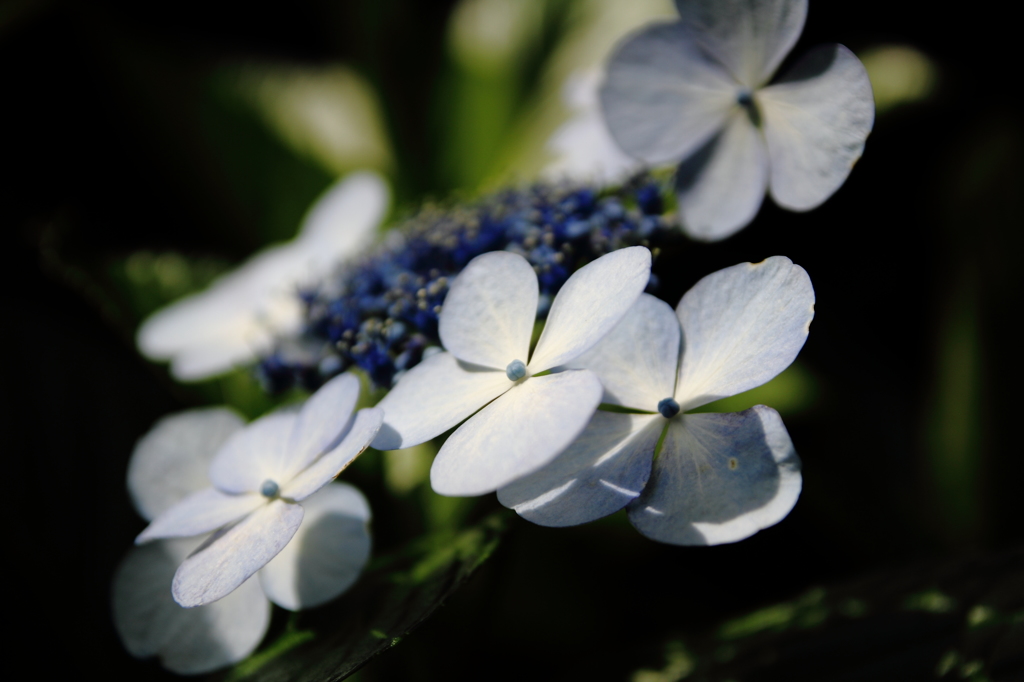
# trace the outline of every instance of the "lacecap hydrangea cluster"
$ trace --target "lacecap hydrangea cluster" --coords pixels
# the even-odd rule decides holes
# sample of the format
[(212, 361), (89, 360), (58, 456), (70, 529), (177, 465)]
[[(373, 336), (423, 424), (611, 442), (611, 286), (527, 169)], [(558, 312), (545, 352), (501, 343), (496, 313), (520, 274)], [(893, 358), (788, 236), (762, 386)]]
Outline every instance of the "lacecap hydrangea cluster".
[[(438, 346), (438, 319), (450, 282), (472, 258), (489, 251), (505, 250), (524, 256), (537, 272), (540, 287), (539, 318), (543, 319), (554, 296), (574, 270), (605, 254), (627, 246), (644, 245), (656, 250), (661, 243), (679, 236), (673, 219), (666, 214), (660, 183), (645, 175), (621, 187), (601, 190), (591, 186), (538, 184), (525, 189), (504, 190), (473, 203), (445, 209), (430, 205), (392, 231), (375, 252), (344, 267), (337, 276), (301, 293), (306, 312), (303, 333), (296, 339), (284, 339), (273, 353), (258, 363), (258, 375), (267, 391), (279, 392), (298, 385), (312, 392), (330, 378), (354, 366), (363, 370), (377, 387), (390, 388), (403, 373), (419, 363), (428, 348)], [(653, 275), (648, 291), (658, 287)]]

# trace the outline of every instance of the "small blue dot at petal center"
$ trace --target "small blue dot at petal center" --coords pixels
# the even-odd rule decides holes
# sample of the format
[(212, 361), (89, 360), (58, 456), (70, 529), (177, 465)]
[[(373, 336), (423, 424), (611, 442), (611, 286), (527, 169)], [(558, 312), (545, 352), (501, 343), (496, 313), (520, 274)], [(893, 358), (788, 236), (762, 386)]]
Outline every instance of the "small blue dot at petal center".
[(268, 479), (262, 483), (260, 490), (262, 495), (268, 498), (273, 498), (279, 493), (279, 486), (275, 481)]
[(670, 397), (662, 400), (658, 403), (658, 411), (667, 419), (671, 419), (680, 413), (680, 406), (678, 402)]
[(506, 375), (510, 381), (517, 381), (526, 376), (526, 365), (520, 360), (516, 359), (509, 363), (506, 369)]

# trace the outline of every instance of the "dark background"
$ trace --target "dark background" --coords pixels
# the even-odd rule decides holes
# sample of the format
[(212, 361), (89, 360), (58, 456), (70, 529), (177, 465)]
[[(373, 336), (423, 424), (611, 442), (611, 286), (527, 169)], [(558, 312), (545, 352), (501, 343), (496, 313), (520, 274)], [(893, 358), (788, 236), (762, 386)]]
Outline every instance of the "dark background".
[[(817, 314), (801, 360), (817, 381), (814, 407), (785, 420), (804, 462), (804, 494), (787, 520), (739, 544), (707, 549), (664, 546), (642, 539), (620, 518), (569, 530), (543, 529), (518, 520), (494, 559), (426, 625), (360, 673), (367, 679), (625, 679), (638, 667), (658, 667), (665, 638), (697, 634), (726, 618), (862, 574), (1004, 551), (1022, 540), (1020, 493), (1024, 470), (1016, 418), (1022, 383), (1019, 332), (1024, 137), (1019, 106), (1015, 23), (984, 3), (941, 12), (934, 3), (815, 1), (795, 55), (820, 42), (842, 42), (855, 51), (885, 41), (913, 44), (935, 60), (941, 77), (930, 99), (879, 116), (862, 159), (844, 187), (825, 206), (806, 214), (785, 213), (767, 202), (753, 225), (723, 244), (692, 247), (662, 279), (671, 304), (697, 279), (723, 266), (783, 253), (807, 269), (816, 288)], [(270, 188), (294, 183), (295, 220), (329, 176), (295, 158), (246, 157), (247, 141), (265, 134), (210, 95), (209, 76), (224, 60), (265, 59), (352, 65), (378, 89), (396, 156), (394, 184), (399, 212), (458, 190), (439, 166), (451, 65), (442, 45), (449, 4), (405, 0), (293, 2), (268, 10), (250, 3), (20, 2), (0, 2), (0, 115), (3, 125), (0, 221), (3, 231), (2, 430), (8, 479), (7, 623), (20, 631), (9, 653), (64, 679), (97, 672), (110, 679), (164, 677), (156, 663), (134, 661), (122, 650), (109, 619), (108, 590), (113, 569), (141, 527), (124, 490), (124, 472), (133, 444), (161, 415), (209, 401), (203, 390), (180, 387), (135, 352), (131, 337), (138, 320), (109, 283), (109, 263), (141, 249), (168, 250), (234, 262), (288, 231), (265, 219)], [(408, 539), (408, 525), (371, 474), (357, 475), (375, 510), (375, 541), (380, 551)], [(489, 497), (477, 503), (471, 517), (498, 505)], [(557, 10), (546, 26), (554, 37), (560, 28)]]

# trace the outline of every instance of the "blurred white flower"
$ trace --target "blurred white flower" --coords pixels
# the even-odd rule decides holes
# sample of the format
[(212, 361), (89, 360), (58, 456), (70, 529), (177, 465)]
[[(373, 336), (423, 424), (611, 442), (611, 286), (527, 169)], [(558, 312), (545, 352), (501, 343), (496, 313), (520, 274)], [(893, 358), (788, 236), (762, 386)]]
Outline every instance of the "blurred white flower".
[[(384, 412), (372, 407), (351, 415), (359, 394), (359, 380), (347, 372), (329, 381), (298, 410), (280, 410), (259, 419), (229, 436), (212, 460), (208, 473), (213, 486), (191, 494), (160, 513), (136, 539), (137, 545), (156, 539), (187, 537), (220, 530), (182, 563), (173, 576), (172, 595), (185, 608), (208, 604), (229, 595), (259, 570), (261, 587), (271, 600), (290, 609), (325, 601), (338, 594), (337, 583), (352, 583), (363, 562), (346, 559), (347, 549), (333, 544), (323, 531), (309, 530), (306, 543), (293, 541), (305, 515), (315, 517), (315, 509), (305, 500), (329, 483), (370, 444), (379, 429)], [(316, 575), (326, 567), (332, 574)], [(353, 515), (359, 514), (353, 498)]]
[(364, 171), (351, 174), (328, 189), (308, 212), (298, 235), (291, 242), (270, 247), (256, 254), (237, 269), (217, 279), (205, 290), (179, 300), (151, 315), (138, 330), (136, 342), (141, 352), (151, 360), (171, 360), (171, 373), (179, 380), (194, 381), (221, 374), (270, 350), (276, 337), (297, 333), (302, 319), (302, 306), (298, 294), (299, 287), (315, 284), (343, 259), (359, 250), (371, 239), (387, 208), (389, 192), (384, 180), (374, 173)]
[[(212, 604), (186, 610), (173, 601), (170, 588), (176, 568), (210, 536), (192, 538), (160, 540), (132, 550), (116, 570), (113, 587), (114, 624), (126, 648), (136, 657), (158, 656), (163, 666), (179, 674), (199, 674), (243, 660), (258, 646), (268, 627), (271, 608), (259, 578), (247, 581), (228, 596)], [(227, 438), (245, 426), (235, 413), (223, 407), (188, 411), (165, 418), (138, 442), (129, 464), (128, 487), (137, 511), (148, 521), (191, 494), (209, 486), (207, 470), (215, 454)], [(369, 508), (360, 492), (351, 486), (336, 484), (326, 486), (305, 501), (306, 517), (292, 544), (300, 549), (298, 558), (279, 554), (270, 565), (297, 560), (305, 565), (293, 590), (299, 596), (271, 594), (279, 604), (290, 609), (317, 605), (349, 588), (370, 555)], [(288, 570), (288, 566), (267, 566), (263, 571)], [(326, 556), (330, 562), (317, 561)]]
[[(774, 257), (757, 264), (743, 263), (706, 276), (684, 295), (674, 314), (669, 305), (646, 293), (606, 338), (567, 366), (596, 372), (604, 385), (604, 402), (644, 413), (597, 412), (579, 438), (547, 466), (498, 490), (499, 501), (532, 522), (549, 526), (567, 526), (591, 521), (626, 507), (634, 527), (652, 539), (682, 545), (710, 545), (737, 541), (779, 521), (793, 508), (801, 488), (800, 463), (778, 412), (761, 404), (743, 412), (727, 414), (685, 414), (690, 410), (762, 385), (790, 365), (805, 342), (813, 314), (814, 294), (807, 272), (784, 257)], [(655, 460), (655, 447), (664, 432), (663, 447)]]
[(542, 376), (534, 376), (570, 361), (597, 343), (626, 313), (649, 282), (651, 255), (645, 247), (630, 247), (607, 254), (580, 269), (567, 280), (553, 302), (543, 331), (530, 357), (530, 341), (537, 314), (539, 291), (536, 273), (525, 258), (508, 252), (490, 252), (474, 258), (452, 283), (439, 318), (439, 335), (446, 351), (430, 356), (404, 375), (378, 406), (385, 411), (385, 422), (373, 445), (383, 450), (406, 448), (433, 438), (470, 417), (445, 441), (431, 467), (431, 485), (442, 495), (479, 495), (488, 493), (546, 464), (571, 442), (585, 426), (600, 402), (601, 384), (590, 370), (568, 371)]
[(575, 72), (566, 82), (562, 93), (567, 106), (573, 113), (573, 117), (557, 129), (548, 141), (547, 146), (556, 159), (544, 168), (543, 176), (556, 181), (562, 179), (585, 180), (606, 184), (621, 182), (642, 168), (643, 164), (621, 151), (608, 131), (600, 111), (598, 100), (598, 89), (602, 76), (598, 69)]
[(753, 220), (768, 189), (776, 203), (789, 210), (807, 211), (821, 204), (842, 185), (861, 153), (875, 117), (871, 86), (863, 65), (847, 48), (837, 44), (815, 47), (773, 84), (768, 83), (801, 34), (807, 11), (807, 0), (675, 0), (681, 21), (652, 25), (622, 43), (612, 56), (599, 99), (611, 135), (626, 153), (651, 164), (680, 163), (675, 180), (682, 225), (689, 236), (704, 240), (724, 239)]

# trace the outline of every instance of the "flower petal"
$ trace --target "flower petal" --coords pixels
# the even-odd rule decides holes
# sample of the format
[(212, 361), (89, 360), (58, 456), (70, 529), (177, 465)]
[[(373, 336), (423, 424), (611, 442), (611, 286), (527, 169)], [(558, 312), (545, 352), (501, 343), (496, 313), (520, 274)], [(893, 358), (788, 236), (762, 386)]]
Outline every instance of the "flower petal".
[(682, 159), (709, 139), (719, 128), (736, 99), (738, 85), (722, 66), (707, 57), (698, 47), (683, 25), (678, 23), (651, 25), (619, 45), (609, 60), (606, 79), (599, 92), (602, 111), (609, 131), (616, 142), (627, 154), (652, 164), (675, 162)]
[(756, 97), (763, 113), (765, 134), (771, 161), (771, 195), (780, 206), (795, 211), (806, 211), (820, 205), (842, 185), (862, 153), (874, 121), (874, 104), (871, 86), (864, 66), (851, 51), (840, 44), (818, 46), (806, 55), (778, 82), (759, 91)]
[(348, 426), (360, 392), (359, 378), (350, 373), (344, 373), (328, 381), (307, 400), (300, 410), (287, 447), (289, 455), (288, 472), (279, 483), (289, 480), (339, 441)]
[(281, 551), (293, 537), (302, 521), (304, 509), (299, 505), (276, 499), (262, 506), (238, 523), (213, 537), (208, 543), (186, 559), (176, 571), (172, 585), (172, 595), (177, 603), (187, 608), (208, 604), (228, 595)]
[(546, 323), (528, 366), (529, 371), (534, 374), (569, 362), (591, 348), (613, 328), (631, 308), (650, 280), (651, 254), (647, 247), (635, 246), (608, 253), (576, 271), (565, 283), (553, 301)]
[(302, 503), (305, 513), (302, 525), (289, 544), (259, 572), (259, 580), (266, 595), (276, 604), (292, 611), (317, 606), (331, 600), (345, 591), (355, 582), (370, 556), (371, 542), (368, 526), (370, 511), (367, 501), (357, 489), (346, 484), (336, 483), (324, 487)]
[(288, 456), (288, 444), (298, 419), (296, 411), (284, 409), (276, 411), (259, 418), (240, 431), (231, 436), (217, 454), (210, 466), (209, 477), (214, 486), (225, 492), (231, 493), (254, 492), (259, 491), (263, 482), (269, 479), (281, 484), (288, 479), (282, 476), (290, 471)]
[(694, 239), (709, 241), (724, 239), (748, 224), (756, 215), (762, 203), (768, 183), (769, 171), (768, 153), (761, 135), (744, 109), (736, 106), (720, 133), (680, 164), (676, 174), (675, 185), (683, 230)]
[(163, 418), (137, 442), (129, 462), (127, 478), (129, 492), (136, 509), (143, 518), (149, 521), (189, 495), (209, 487), (208, 470), (211, 461), (220, 447), (230, 435), (244, 427), (244, 421), (229, 408), (208, 408), (186, 411)]
[(327, 188), (308, 211), (303, 221), (297, 240), (309, 255), (309, 270), (304, 277), (309, 281), (317, 279), (346, 256), (359, 250), (371, 240), (375, 229), (382, 221), (389, 202), (389, 189), (387, 184), (378, 174), (368, 171), (360, 171), (351, 173)]
[(213, 531), (244, 516), (258, 507), (266, 500), (257, 493), (245, 493), (236, 495), (226, 494), (214, 488), (206, 488), (185, 498), (156, 517), (150, 524), (135, 540), (137, 545), (157, 538), (190, 537)]
[(518, 254), (499, 251), (482, 254), (470, 261), (454, 280), (446, 296), (439, 319), (438, 333), (445, 349), (463, 362), (504, 371), (509, 363), (517, 359), (526, 362), (537, 309), (539, 293), (536, 274), (527, 260)]
[(790, 365), (804, 344), (814, 312), (814, 292), (806, 272), (787, 258), (776, 255), (758, 264), (744, 263), (721, 270), (703, 278), (683, 296), (676, 310), (683, 330), (682, 353), (676, 390), (676, 398), (685, 412), (723, 397), (732, 396), (765, 383)]
[(379, 408), (365, 408), (357, 412), (342, 440), (331, 450), (326, 453), (282, 487), (280, 493), (282, 497), (298, 501), (307, 498), (335, 478), (357, 457), (368, 448), (379, 430), (384, 417), (384, 411)]
[(176, 568), (200, 542), (195, 539), (161, 541), (133, 549), (120, 564), (115, 574), (113, 586), (113, 613), (115, 626), (126, 648), (133, 656), (141, 658), (157, 655), (165, 667), (178, 674), (196, 674), (208, 672), (237, 662), (248, 656), (260, 643), (269, 625), (271, 608), (257, 580), (247, 581), (231, 594), (216, 603), (194, 609), (183, 609), (172, 599), (170, 587)]
[(807, 0), (676, 0), (676, 5), (684, 24), (691, 29), (696, 41), (730, 71), (739, 82), (753, 89), (769, 80), (798, 39), (803, 29), (807, 12)]
[(655, 413), (660, 400), (673, 396), (680, 348), (680, 324), (670, 305), (644, 292), (616, 326), (594, 347), (566, 365), (569, 368), (589, 369), (597, 374), (604, 388), (603, 402)]
[(557, 527), (576, 525), (594, 520), (618, 511), (638, 496), (649, 478), (654, 451), (666, 421), (659, 415), (625, 414), (599, 411), (595, 413), (587, 427), (569, 447), (546, 466), (499, 489), (497, 498), (505, 506), (514, 509), (519, 515), (536, 524)]
[(489, 493), (545, 465), (567, 447), (585, 427), (599, 404), (602, 390), (596, 375), (586, 370), (570, 370), (557, 374), (529, 378), (515, 386), (464, 423), (445, 442), (434, 461), (431, 470), (431, 484), (436, 493), (453, 496), (471, 496)]
[(503, 369), (499, 371), (461, 364), (451, 353), (437, 353), (424, 360), (406, 373), (377, 406), (385, 411), (384, 423), (372, 445), (378, 450), (392, 450), (410, 447), (433, 438), (454, 426), (512, 386)]
[(800, 463), (779, 414), (770, 408), (759, 405), (740, 413), (720, 414), (691, 414), (672, 421), (648, 483), (640, 497), (627, 508), (631, 522), (645, 536), (658, 541), (682, 545), (713, 545), (738, 541), (776, 523), (786, 516), (795, 504), (801, 489)]

